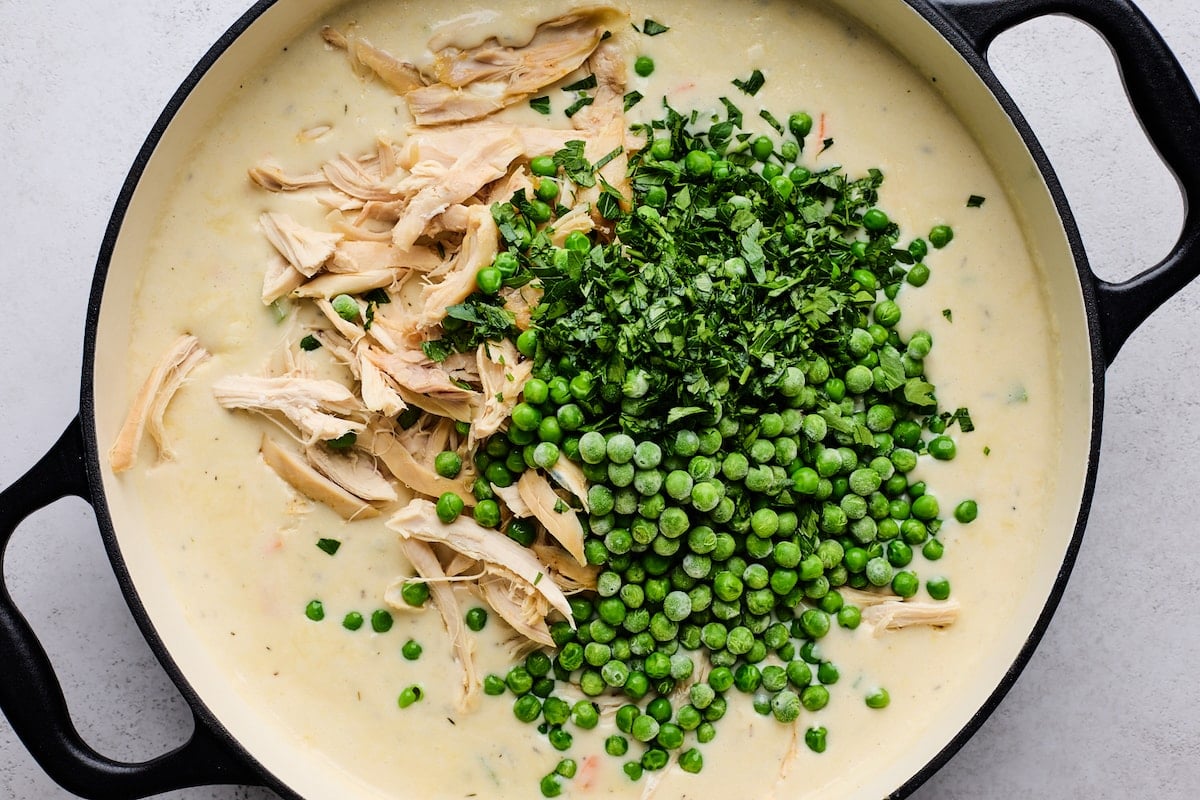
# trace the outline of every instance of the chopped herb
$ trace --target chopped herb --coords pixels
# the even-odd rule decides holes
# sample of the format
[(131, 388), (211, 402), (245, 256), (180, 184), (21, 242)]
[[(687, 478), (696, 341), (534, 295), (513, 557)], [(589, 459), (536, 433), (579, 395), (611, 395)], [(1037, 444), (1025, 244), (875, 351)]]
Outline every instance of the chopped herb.
[(624, 95), (624, 111), (627, 112), (639, 103), (644, 97), (639, 91), (633, 90)]
[(770, 111), (766, 109), (762, 109), (760, 112), (760, 117), (766, 121), (773, 128), (779, 133), (783, 134), (785, 129), (783, 125), (772, 115)]
[(765, 79), (763, 73), (756, 68), (752, 73), (749, 78), (744, 81), (739, 79), (734, 79), (731, 83), (748, 95), (755, 96), (765, 83)]
[(670, 28), (652, 19), (648, 18), (644, 20), (642, 31), (646, 36), (657, 36), (670, 30)]
[(339, 540), (326, 538), (321, 538), (316, 544), (317, 547), (330, 556), (335, 555), (341, 546), (341, 542)]
[(597, 79), (593, 73), (578, 81), (567, 86), (563, 87), (562, 91), (569, 92), (586, 90), (596, 88), (597, 84)]
[(985, 197), (973, 194), (968, 198), (967, 205), (968, 208), (979, 208), (985, 203)]
[(736, 127), (741, 127), (743, 123), (743, 114), (741, 110), (726, 97), (720, 97), (720, 102), (725, 106), (727, 117), (727, 121)]
[(285, 298), (281, 298), (271, 303), (269, 307), (277, 324), (286, 321), (291, 309), (289, 303)]
[(320, 341), (311, 335), (307, 335), (301, 339), (299, 345), (303, 351), (310, 352), (318, 349), (322, 346)]
[(593, 170), (598, 171), (600, 170), (615, 158), (621, 155), (624, 151), (623, 145), (619, 145), (604, 156), (593, 165)]
[(818, 154), (822, 153), (827, 150), (834, 145), (835, 139), (831, 137), (823, 139), (822, 143), (822, 147)]
[(330, 448), (337, 450), (343, 450), (348, 449), (354, 446), (357, 440), (357, 436), (354, 431), (350, 431), (345, 434), (337, 438), (325, 441)]
[(381, 305), (390, 304), (391, 300), (390, 296), (384, 288), (376, 288), (363, 295), (363, 298), (366, 302)]
[(564, 111), (566, 117), (571, 118), (583, 108), (590, 105), (594, 102), (594, 98), (589, 96), (581, 96)]
[(595, 186), (594, 170), (584, 154), (585, 144), (582, 140), (570, 140), (565, 143), (564, 148), (556, 152), (553, 156), (554, 163), (564, 171), (568, 178), (580, 187), (590, 187)]
[(947, 425), (957, 423), (961, 431), (965, 433), (972, 432), (975, 428), (968, 409), (964, 407), (960, 407), (952, 414), (946, 414)]
[(551, 112), (551, 102), (549, 96), (542, 96), (530, 99), (529, 104), (532, 109), (537, 112), (544, 115), (549, 115)]
[(454, 346), (453, 342), (446, 341), (445, 339), (422, 341), (421, 348), (425, 355), (433, 361), (440, 363), (444, 361), (452, 354), (457, 351)]
[(990, 455), (991, 449), (988, 445), (983, 448), (983, 453), (986, 457)]
[(952, 310), (948, 308), (944, 308), (941, 313), (945, 319), (952, 323), (953, 321), (953, 317)]

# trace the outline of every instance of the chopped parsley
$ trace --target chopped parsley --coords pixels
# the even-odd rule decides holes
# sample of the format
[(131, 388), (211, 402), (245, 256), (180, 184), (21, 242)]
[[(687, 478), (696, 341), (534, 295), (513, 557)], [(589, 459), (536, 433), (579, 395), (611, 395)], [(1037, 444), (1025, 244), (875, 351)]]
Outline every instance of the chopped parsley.
[(647, 18), (643, 22), (642, 33), (648, 36), (657, 36), (670, 30), (670, 28), (652, 19)]
[(747, 80), (734, 79), (732, 83), (738, 88), (746, 94), (752, 96), (756, 95), (765, 83), (765, 79), (763, 74), (760, 70), (755, 69)]
[(985, 203), (986, 198), (982, 196), (972, 194), (969, 197), (967, 203), (967, 208), (979, 208)]
[(563, 87), (562, 91), (569, 92), (574, 92), (597, 88), (597, 80), (594, 74), (593, 74), (567, 86)]
[(300, 341), (299, 345), (302, 350), (308, 352), (314, 351), (318, 349), (323, 345), (321, 343), (317, 338), (310, 334), (303, 337)]
[(551, 103), (549, 95), (530, 99), (529, 104), (532, 109), (537, 112), (544, 115), (549, 115), (551, 112)]
[(629, 92), (624, 95), (624, 111), (627, 112), (639, 103), (645, 97), (639, 92), (635, 90)]
[(331, 556), (335, 555), (338, 551), (341, 545), (339, 540), (327, 538), (320, 538), (316, 544), (319, 549)]

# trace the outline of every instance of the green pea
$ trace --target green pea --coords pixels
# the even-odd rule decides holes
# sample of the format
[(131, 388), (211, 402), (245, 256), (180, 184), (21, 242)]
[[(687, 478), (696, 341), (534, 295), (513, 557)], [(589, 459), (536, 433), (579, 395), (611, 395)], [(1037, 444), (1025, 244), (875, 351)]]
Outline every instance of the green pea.
[(768, 136), (759, 136), (751, 142), (751, 152), (756, 159), (760, 161), (765, 161), (771, 156), (774, 151), (774, 143)]
[(498, 293), (503, 283), (503, 276), (498, 268), (488, 266), (479, 270), (476, 275), (476, 283), (480, 291), (488, 295), (494, 295)]
[(934, 248), (941, 249), (948, 245), (954, 237), (954, 233), (951, 227), (944, 225), (938, 225), (931, 229), (928, 239)]
[(556, 176), (558, 169), (552, 156), (537, 156), (532, 159), (530, 163), (530, 170), (535, 176), (550, 177)]
[(365, 621), (361, 613), (355, 611), (351, 611), (345, 615), (342, 622), (342, 626), (346, 629), (352, 631), (356, 631), (360, 629)]
[(978, 515), (978, 507), (976, 501), (967, 499), (961, 502), (956, 506), (954, 513), (955, 518), (959, 523), (967, 524), (974, 521)]
[(948, 436), (940, 435), (930, 440), (927, 445), (927, 450), (933, 458), (944, 461), (951, 460), (956, 456), (956, 446), (954, 440)]
[(813, 126), (813, 118), (808, 113), (802, 112), (797, 112), (789, 115), (788, 126), (790, 131), (797, 139), (802, 140), (811, 133)]
[(684, 160), (684, 166), (689, 175), (696, 177), (704, 177), (711, 174), (713, 166), (713, 159), (705, 152), (701, 150), (691, 150), (686, 156)]
[(648, 56), (643, 55), (636, 58), (634, 65), (634, 70), (637, 75), (641, 77), (649, 77), (654, 71), (655, 65), (653, 59)]
[(438, 499), (436, 505), (436, 513), (439, 519), (444, 523), (448, 524), (453, 522), (459, 517), (465, 506), (463, 499), (454, 492), (445, 492)]
[(865, 702), (868, 707), (874, 709), (882, 709), (887, 707), (890, 703), (890, 696), (888, 692), (885, 688), (880, 687), (867, 694), (865, 698)]
[(359, 320), (361, 313), (358, 303), (350, 296), (346, 294), (340, 294), (333, 298), (331, 304), (335, 312), (343, 319), (349, 322), (355, 323)]
[(412, 685), (402, 690), (398, 698), (398, 706), (403, 709), (408, 707), (421, 700), (424, 695), (423, 689), (417, 685)]
[(938, 577), (929, 580), (926, 584), (927, 591), (932, 599), (939, 600), (945, 600), (949, 597), (951, 589), (949, 581), (945, 578)]
[(473, 607), (465, 613), (465, 623), (470, 630), (477, 632), (482, 630), (486, 625), (488, 618), (487, 611), (481, 607)]
[(423, 652), (423, 647), (413, 639), (409, 639), (402, 647), (401, 653), (406, 660), (413, 661), (418, 660)]
[(862, 218), (863, 227), (872, 232), (880, 232), (886, 229), (890, 223), (890, 219), (886, 213), (877, 208), (872, 208), (865, 212)]
[(476, 522), (487, 528), (494, 528), (500, 523), (500, 512), (498, 503), (494, 500), (482, 500), (477, 503), (473, 512), (473, 516)]
[(394, 618), (390, 611), (383, 609), (378, 609), (371, 614), (371, 625), (373, 630), (377, 633), (386, 633), (392, 629), (394, 622)]

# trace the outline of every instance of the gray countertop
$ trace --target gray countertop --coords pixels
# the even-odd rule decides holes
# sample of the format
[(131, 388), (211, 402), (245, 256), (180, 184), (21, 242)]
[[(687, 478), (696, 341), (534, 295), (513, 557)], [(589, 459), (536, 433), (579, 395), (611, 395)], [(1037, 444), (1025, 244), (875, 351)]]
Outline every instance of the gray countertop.
[[(1154, 798), (1188, 800), (1200, 796), (1200, 625), (1193, 610), (1200, 595), (1194, 504), (1200, 477), (1200, 359), (1200, 284), (1178, 294), (1132, 337), (1109, 372), (1102, 453), (1093, 508), (1077, 566), (1046, 637), (1006, 700), (963, 750), (920, 790), (915, 798)], [(0, 0), (0, 174), (5, 175), (4, 313), (0, 315), (0, 437), (6, 442), (0, 484), (7, 487), (50, 446), (77, 410), (84, 318), (95, 256), (124, 175), (163, 105), (202, 53), (241, 12), (246, 0), (84, 2), (73, 0), (36, 4)], [(1106, 279), (1130, 276), (1165, 255), (1178, 233), (1184, 204), (1129, 111), (1112, 61), (1103, 43), (1082, 24), (1046, 18), (1003, 36), (992, 50), (993, 63), (1043, 141), (1071, 199), (1093, 264)], [(86, 739), (111, 757), (145, 759), (185, 740), (191, 716), (131, 621), (85, 503), (70, 499), (34, 516), (20, 528), (8, 552), (4, 570), (10, 591), (37, 629), (61, 675), (74, 718)], [(70, 798), (46, 777), (0, 717), (0, 799)], [(1141, 6), (1163, 33), (1194, 80), (1200, 81), (1200, 13), (1194, 0), (1142, 0)], [(188, 789), (168, 796), (188, 800), (274, 797), (264, 789)]]

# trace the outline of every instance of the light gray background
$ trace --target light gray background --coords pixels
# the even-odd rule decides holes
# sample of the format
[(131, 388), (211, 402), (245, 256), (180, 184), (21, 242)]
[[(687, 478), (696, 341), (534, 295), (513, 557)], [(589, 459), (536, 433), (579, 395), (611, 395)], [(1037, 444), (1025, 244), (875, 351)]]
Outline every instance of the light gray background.
[[(1045, 640), (1007, 699), (972, 741), (915, 796), (921, 800), (948, 798), (1144, 798), (1192, 800), (1200, 795), (1200, 623), (1194, 611), (1200, 588), (1194, 541), (1200, 443), (1200, 356), (1195, 345), (1200, 324), (1200, 286), (1194, 284), (1170, 302), (1134, 335), (1109, 373), (1103, 451), (1091, 520), (1076, 570)], [(8, 486), (49, 447), (76, 411), (85, 309), (95, 258), (114, 199), (145, 134), (180, 81), (249, 0), (123, 0), (117, 2), (0, 0), (0, 174), (3, 178), (2, 309), (0, 313), (0, 485)], [(1129, 276), (1166, 254), (1180, 227), (1183, 203), (1128, 110), (1107, 48), (1086, 27), (1063, 19), (1048, 19), (1003, 36), (992, 50), (993, 62), (1044, 143), (1073, 203), (1092, 262), (1104, 277)], [(139, 760), (185, 740), (191, 717), (129, 618), (86, 505), (74, 499), (37, 514), (19, 529), (5, 562), (11, 591), (47, 645), (84, 738), (110, 756)], [(0, 798), (27, 800), (70, 797), (47, 779), (0, 717)], [(1200, 81), (1200, 10), (1194, 0), (1143, 0), (1142, 4), (1195, 80)], [(169, 795), (190, 800), (274, 797), (260, 789), (204, 788)]]

